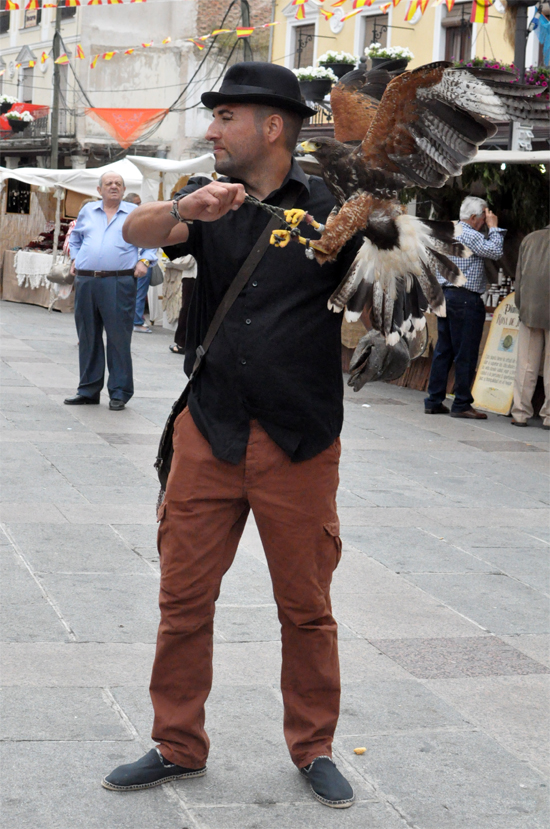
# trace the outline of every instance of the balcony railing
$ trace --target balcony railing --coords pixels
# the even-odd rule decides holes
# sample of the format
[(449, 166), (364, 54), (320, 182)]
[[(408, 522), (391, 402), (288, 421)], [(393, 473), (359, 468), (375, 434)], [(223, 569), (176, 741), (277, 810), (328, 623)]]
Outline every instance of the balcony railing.
[[(17, 132), (11, 129), (5, 130), (0, 129), (0, 140), (15, 140), (22, 143), (26, 141), (46, 138), (51, 134), (51, 130), (49, 112), (49, 108), (45, 108), (38, 110), (34, 113), (34, 121), (29, 123), (23, 131)], [(75, 137), (75, 117), (72, 111), (64, 109), (59, 109), (59, 137)]]

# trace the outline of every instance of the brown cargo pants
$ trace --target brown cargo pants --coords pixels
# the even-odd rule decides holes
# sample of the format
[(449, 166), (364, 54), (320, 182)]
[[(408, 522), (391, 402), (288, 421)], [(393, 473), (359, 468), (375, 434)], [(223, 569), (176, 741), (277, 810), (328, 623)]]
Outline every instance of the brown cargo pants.
[(239, 465), (217, 460), (186, 409), (178, 418), (174, 433), (174, 456), (164, 501), (160, 508), (158, 542), (161, 566), (160, 599), (161, 618), (150, 689), (155, 715), (152, 736), (166, 759), (187, 768), (202, 768), (207, 760), (209, 740), (204, 727), (204, 706), (212, 684), (213, 618), (222, 578), (231, 565), (250, 509), (254, 515), (267, 558), (282, 632), (282, 665), (281, 686), (284, 705), (284, 733), (293, 762), (301, 768), (320, 755), (330, 755), (339, 711), (340, 688), (336, 622), (331, 614), (330, 583), (341, 553), (336, 502), (340, 440), (310, 460), (294, 464), (253, 420), (247, 450)]

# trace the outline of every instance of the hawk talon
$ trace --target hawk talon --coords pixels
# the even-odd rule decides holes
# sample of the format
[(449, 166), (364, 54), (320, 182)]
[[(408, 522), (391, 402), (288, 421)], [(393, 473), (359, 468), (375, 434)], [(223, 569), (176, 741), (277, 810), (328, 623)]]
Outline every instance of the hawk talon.
[(307, 213), (305, 210), (293, 208), (284, 211), (285, 218), (288, 223), (293, 227), (297, 227), (303, 220)]
[(270, 244), (280, 248), (285, 247), (290, 242), (291, 238), (291, 231), (280, 229), (282, 230), (274, 230), (271, 234), (270, 240)]

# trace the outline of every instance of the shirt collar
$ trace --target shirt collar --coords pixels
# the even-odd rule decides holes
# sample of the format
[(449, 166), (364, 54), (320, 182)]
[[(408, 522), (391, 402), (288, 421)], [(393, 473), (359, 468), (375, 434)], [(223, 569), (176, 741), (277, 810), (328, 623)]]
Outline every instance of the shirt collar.
[[(121, 201), (117, 210), (117, 212), (121, 212), (120, 211), (128, 213), (135, 205), (128, 202)], [(103, 209), (103, 200), (99, 200), (99, 201), (92, 203), (92, 209)]]

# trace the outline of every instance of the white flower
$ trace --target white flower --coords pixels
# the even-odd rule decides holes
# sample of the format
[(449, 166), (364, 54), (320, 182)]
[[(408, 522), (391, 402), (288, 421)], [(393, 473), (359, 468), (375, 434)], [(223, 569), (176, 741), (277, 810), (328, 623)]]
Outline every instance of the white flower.
[(410, 61), (414, 58), (414, 54), (408, 48), (399, 46), (391, 47), (385, 47), (378, 43), (372, 43), (364, 50), (365, 56), (372, 58), (385, 58), (392, 59), (405, 58)]
[(335, 83), (339, 80), (330, 68), (309, 66), (292, 70), (299, 81), (322, 80), (329, 80)]
[(338, 52), (333, 50), (329, 50), (317, 59), (317, 64), (326, 63), (343, 63), (352, 65), (356, 64), (357, 60), (355, 56), (346, 52)]
[(9, 111), (5, 116), (8, 120), (12, 120), (23, 121), (29, 123), (34, 121), (34, 118), (31, 113), (26, 111), (21, 113), (16, 111)]
[(2, 94), (4, 95), (0, 95), (0, 104), (7, 103), (14, 105), (13, 104), (17, 103), (17, 98), (6, 94)]

